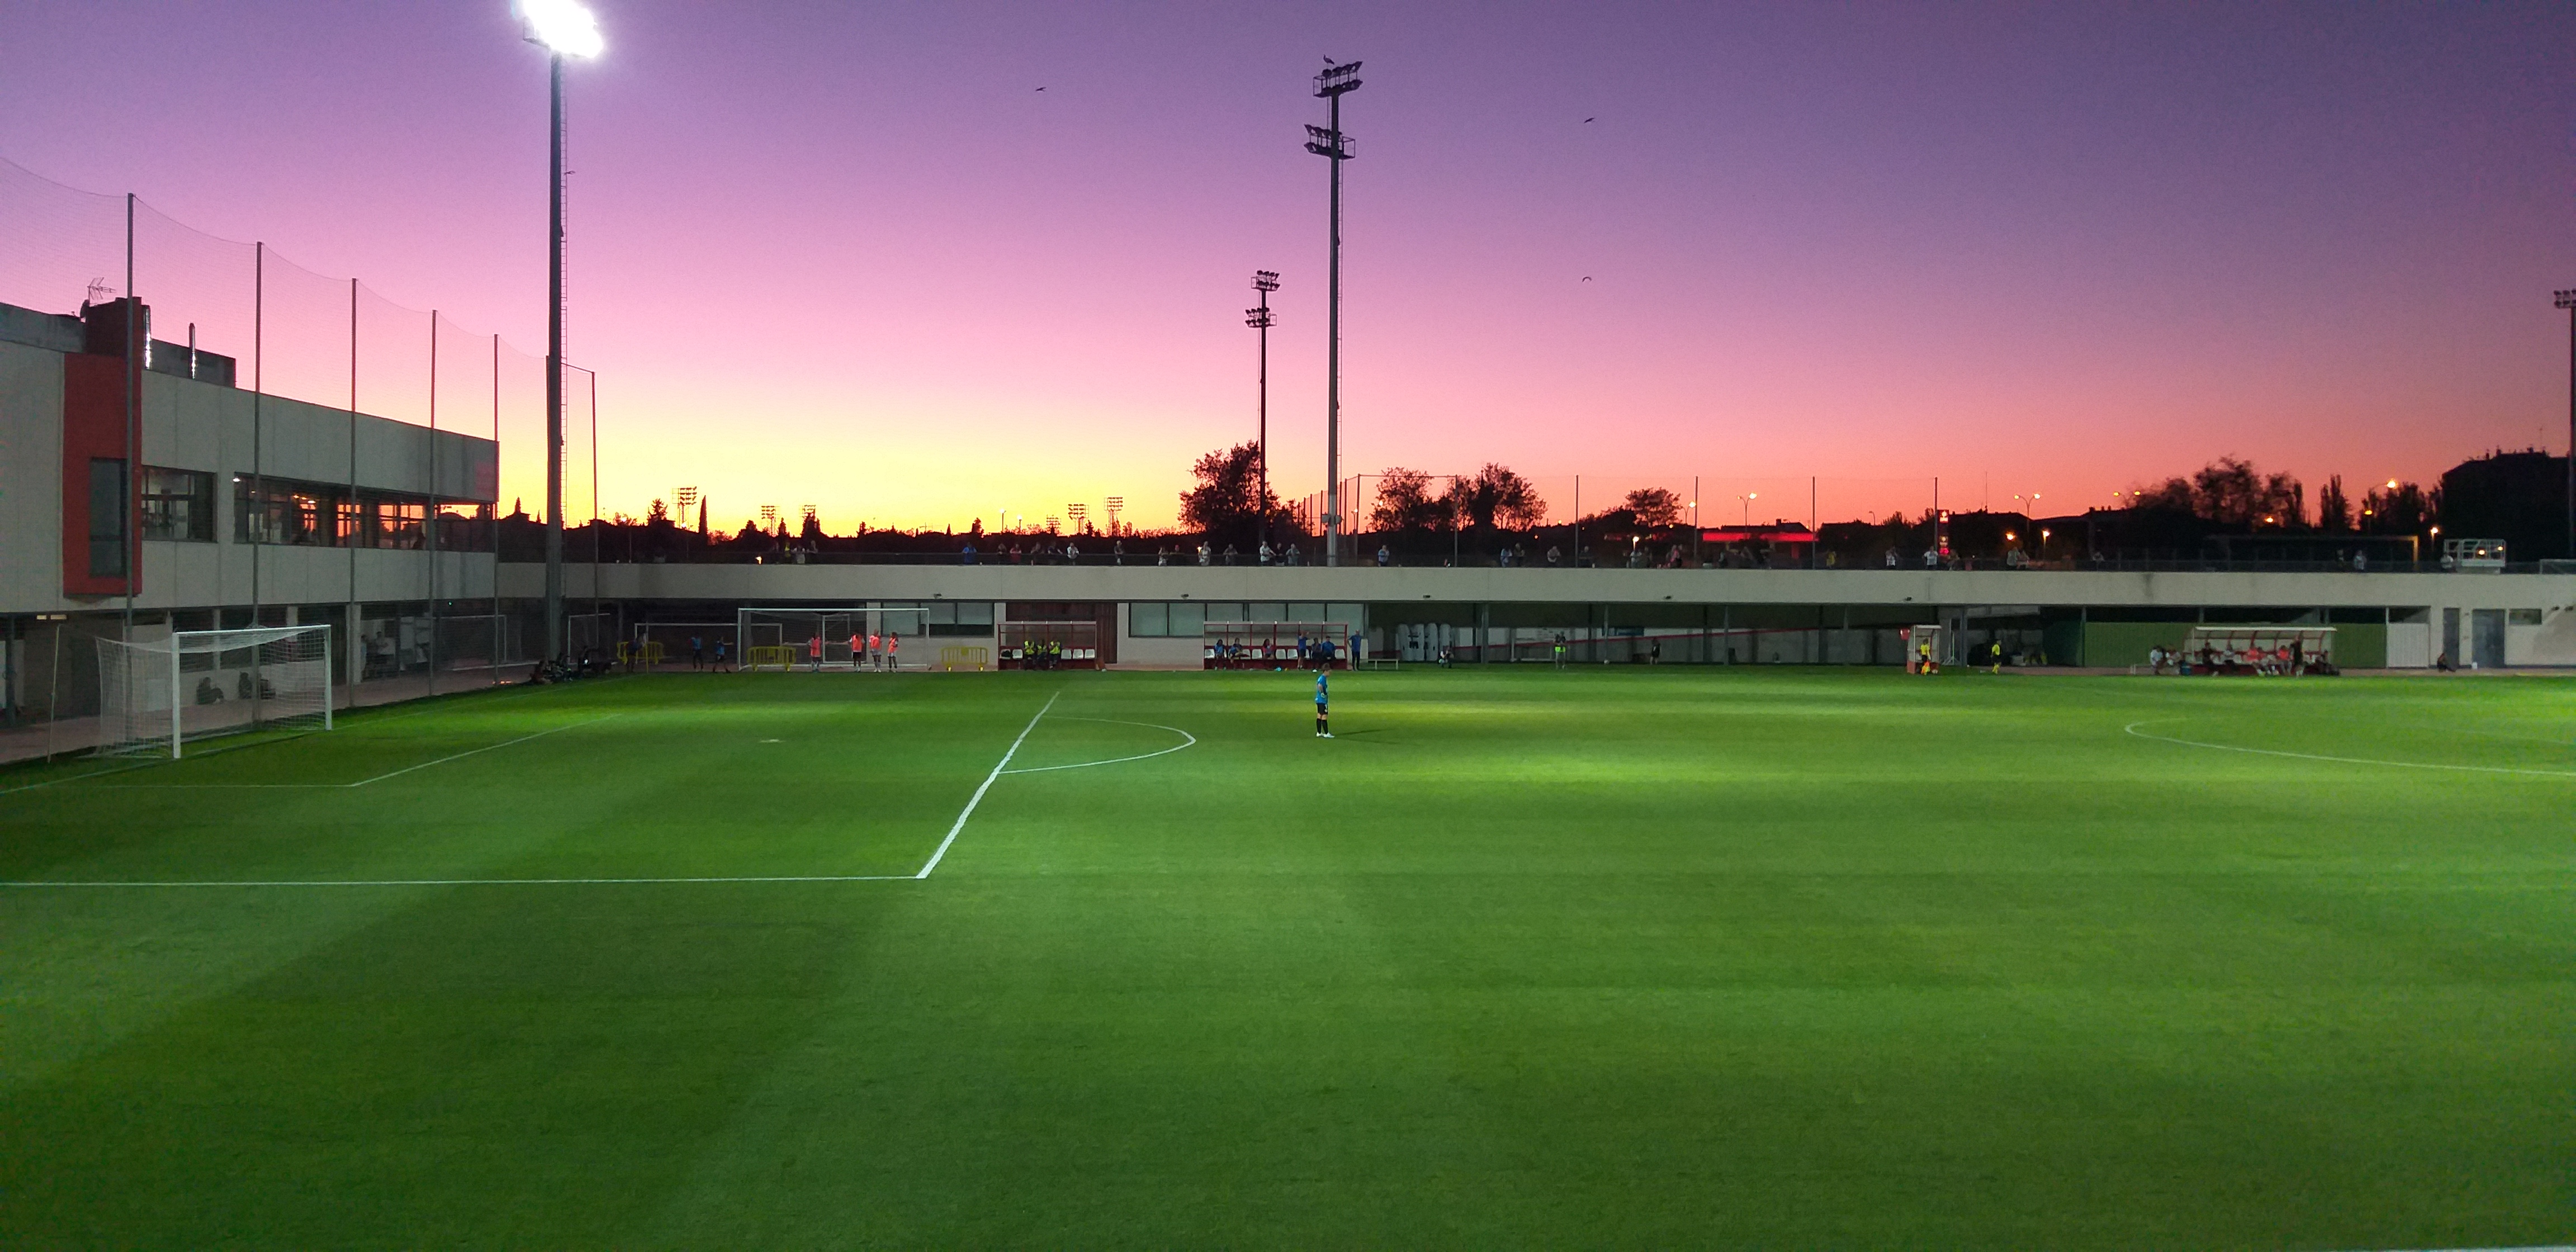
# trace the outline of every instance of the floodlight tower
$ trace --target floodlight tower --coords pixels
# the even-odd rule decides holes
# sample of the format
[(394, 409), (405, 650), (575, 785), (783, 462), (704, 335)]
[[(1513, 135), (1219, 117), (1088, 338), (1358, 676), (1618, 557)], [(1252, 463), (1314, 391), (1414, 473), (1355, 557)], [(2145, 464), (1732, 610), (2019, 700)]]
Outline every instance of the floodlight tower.
[(1327, 101), (1327, 123), (1321, 127), (1309, 125), (1306, 150), (1330, 161), (1330, 204), (1328, 302), (1327, 475), (1323, 520), (1327, 566), (1339, 565), (1340, 523), (1338, 488), (1338, 365), (1343, 163), (1352, 157), (1349, 138), (1339, 126), (1340, 98), (1363, 85), (1356, 75), (1362, 63), (1356, 61), (1332, 66), (1317, 75), (1315, 95)]
[(1260, 306), (1246, 311), (1246, 325), (1259, 331), (1259, 415), (1257, 431), (1258, 467), (1258, 502), (1262, 516), (1260, 537), (1264, 543), (1270, 538), (1269, 524), (1271, 519), (1268, 503), (1270, 496), (1267, 481), (1266, 421), (1267, 331), (1274, 324), (1273, 313), (1267, 302), (1268, 294), (1279, 289), (1279, 276), (1275, 271), (1255, 271), (1251, 284), (1260, 295)]
[(523, 24), (525, 39), (548, 50), (550, 70), (550, 163), (549, 294), (546, 419), (547, 513), (545, 540), (545, 575), (546, 655), (549, 660), (562, 660), (564, 645), (562, 548), (563, 472), (563, 359), (564, 151), (563, 70), (565, 57), (592, 58), (601, 53), (602, 41), (594, 16), (576, 0), (516, 0), (513, 8)]
[(2568, 538), (2567, 557), (2576, 561), (2576, 288), (2554, 292), (2554, 307), (2570, 311), (2570, 431), (2567, 520)]

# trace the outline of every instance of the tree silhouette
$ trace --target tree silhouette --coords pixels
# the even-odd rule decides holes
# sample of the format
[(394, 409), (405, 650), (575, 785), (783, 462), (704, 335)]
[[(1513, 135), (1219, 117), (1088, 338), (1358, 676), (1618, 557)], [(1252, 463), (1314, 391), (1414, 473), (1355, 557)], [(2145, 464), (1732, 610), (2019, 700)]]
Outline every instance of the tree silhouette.
[(1201, 532), (1212, 543), (1234, 543), (1249, 547), (1258, 542), (1262, 518), (1279, 510), (1277, 496), (1262, 489), (1259, 445), (1249, 442), (1203, 454), (1191, 468), (1198, 485), (1180, 494), (1181, 519), (1185, 527)]
[(1661, 528), (1678, 524), (1682, 519), (1684, 503), (1677, 493), (1662, 487), (1650, 487), (1630, 491), (1625, 498), (1624, 509), (1633, 515), (1635, 526), (1642, 528)]
[(1451, 511), (1443, 501), (1432, 496), (1432, 477), (1425, 472), (1401, 467), (1390, 467), (1383, 473), (1369, 517), (1371, 529), (1380, 532), (1430, 532), (1447, 528), (1453, 521)]

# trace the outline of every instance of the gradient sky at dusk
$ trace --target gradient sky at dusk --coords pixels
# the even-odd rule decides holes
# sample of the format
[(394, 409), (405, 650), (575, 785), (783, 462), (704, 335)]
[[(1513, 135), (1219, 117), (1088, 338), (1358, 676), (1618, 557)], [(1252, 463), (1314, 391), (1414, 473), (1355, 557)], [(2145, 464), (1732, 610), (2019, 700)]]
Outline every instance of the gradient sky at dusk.
[[(1536, 477), (1561, 512), (1578, 471), (1588, 511), (1622, 487), (1702, 477), (1711, 512), (1804, 515), (1807, 476), (1820, 475), (1826, 517), (1928, 504), (1932, 474), (1953, 506), (2035, 491), (2069, 511), (2230, 452), (2319, 482), (2426, 476), (2489, 448), (2567, 444), (2567, 325), (2549, 292), (2576, 283), (2576, 13), (2564, 4), (2362, 5), (727, 5), (599, 0), (608, 54), (571, 70), (571, 357), (600, 371), (606, 507), (635, 511), (676, 483), (702, 485), (728, 528), (762, 503), (819, 505), (828, 526), (955, 523), (1124, 494), (1136, 522), (1167, 522), (1193, 456), (1254, 427), (1250, 271), (1280, 270), (1271, 385), (1275, 478), (1290, 498), (1321, 486), (1326, 162), (1300, 150), (1325, 56), (1367, 63), (1348, 109), (1344, 473), (1400, 464), (1446, 473), (1498, 459)], [(0, 22), (0, 156), (74, 187), (137, 194), (163, 213), (540, 350), (544, 341), (545, 71), (499, 1), (402, 5), (36, 2)]]

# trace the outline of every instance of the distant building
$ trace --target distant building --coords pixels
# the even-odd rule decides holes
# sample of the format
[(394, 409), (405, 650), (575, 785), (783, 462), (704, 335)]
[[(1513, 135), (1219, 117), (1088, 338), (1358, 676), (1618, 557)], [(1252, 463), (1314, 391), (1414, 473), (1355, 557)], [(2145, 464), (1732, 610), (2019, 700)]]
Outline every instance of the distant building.
[(2502, 539), (2508, 544), (2508, 560), (2518, 562), (2571, 557), (2568, 547), (2568, 459), (2537, 451), (2497, 452), (2456, 466), (2441, 476), (2441, 521), (2444, 537)]

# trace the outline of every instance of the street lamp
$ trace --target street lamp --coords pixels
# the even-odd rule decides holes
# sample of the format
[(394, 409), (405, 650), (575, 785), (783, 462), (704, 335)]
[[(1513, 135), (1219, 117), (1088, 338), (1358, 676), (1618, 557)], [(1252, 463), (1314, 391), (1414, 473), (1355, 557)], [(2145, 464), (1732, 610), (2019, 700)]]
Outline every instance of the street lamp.
[(1361, 62), (1333, 65), (1315, 77), (1315, 95), (1328, 101), (1327, 123), (1323, 127), (1308, 125), (1306, 151), (1330, 159), (1330, 192), (1328, 302), (1327, 473), (1324, 521), (1327, 566), (1338, 566), (1341, 517), (1338, 511), (1338, 363), (1343, 163), (1351, 158), (1350, 141), (1339, 125), (1340, 98), (1363, 85), (1356, 75)]
[(1743, 506), (1744, 512), (1744, 525), (1748, 531), (1750, 527), (1750, 502), (1758, 497), (1758, 492), (1750, 492), (1739, 495), (1739, 499)]
[(523, 23), (525, 39), (548, 50), (550, 75), (550, 158), (549, 297), (547, 375), (547, 517), (544, 548), (546, 561), (544, 585), (547, 659), (561, 661), (564, 647), (562, 545), (563, 476), (564, 142), (563, 71), (565, 57), (591, 58), (601, 54), (603, 43), (594, 16), (576, 0), (516, 0), (514, 11)]
[(1258, 470), (1259, 475), (1257, 504), (1260, 508), (1262, 520), (1260, 536), (1264, 543), (1270, 538), (1270, 495), (1267, 483), (1266, 417), (1267, 331), (1274, 324), (1273, 312), (1267, 304), (1268, 294), (1279, 289), (1279, 274), (1264, 270), (1253, 274), (1252, 286), (1260, 295), (1258, 308), (1246, 310), (1246, 325), (1259, 331), (1259, 413), (1257, 430)]

